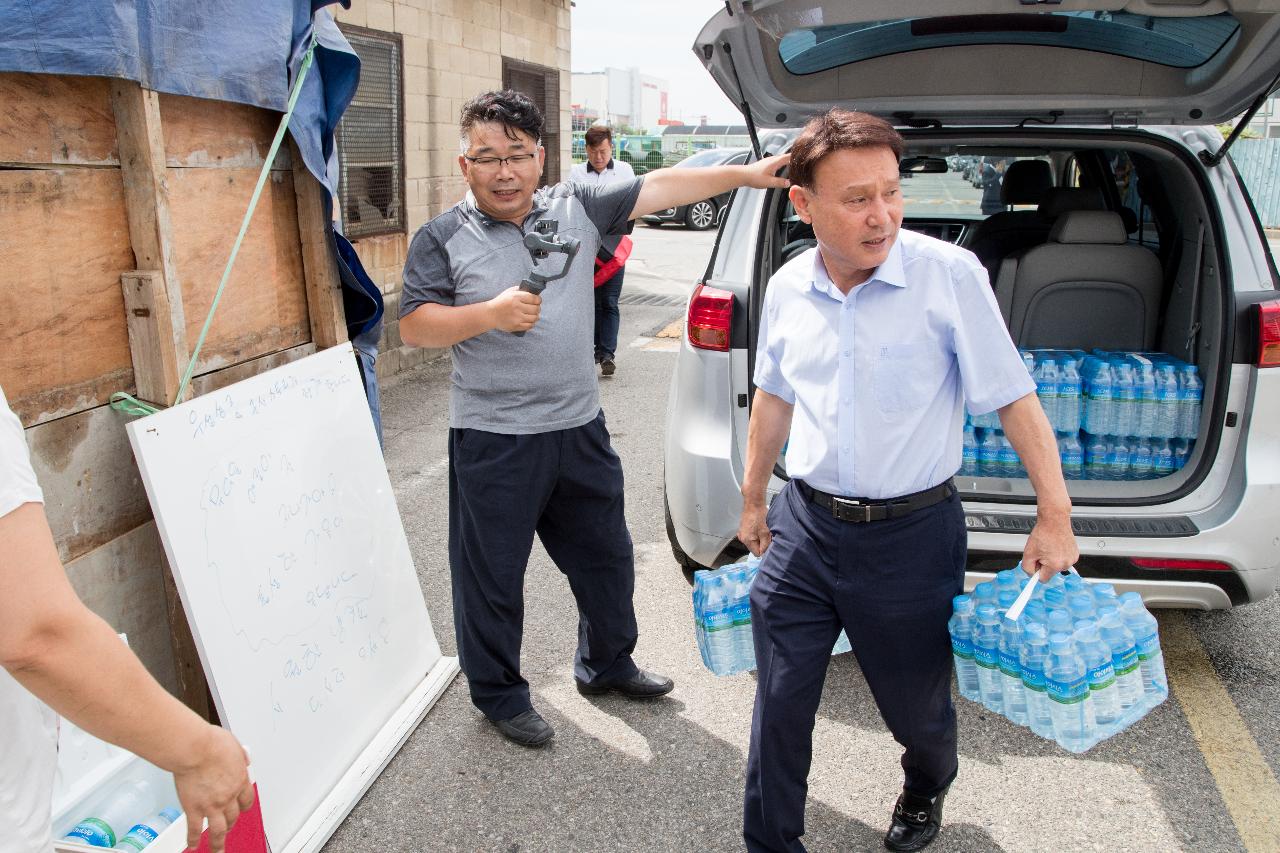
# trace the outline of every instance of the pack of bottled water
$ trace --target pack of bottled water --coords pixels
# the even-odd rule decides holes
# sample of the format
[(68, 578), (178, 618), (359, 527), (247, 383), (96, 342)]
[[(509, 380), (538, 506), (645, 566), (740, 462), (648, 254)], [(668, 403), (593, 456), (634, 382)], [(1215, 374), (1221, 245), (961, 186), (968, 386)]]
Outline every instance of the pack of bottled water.
[[(696, 641), (704, 663), (713, 674), (724, 676), (754, 670), (756, 666), (749, 597), (750, 589), (758, 570), (760, 559), (749, 554), (743, 561), (716, 569), (696, 571), (694, 576), (693, 605)], [(842, 629), (832, 651), (832, 655), (852, 651), (847, 636)]]
[[(1021, 350), (1023, 362), (1036, 385), (1036, 393), (1056, 435), (1063, 473), (1067, 480), (1144, 480), (1169, 476), (1184, 467), (1192, 453), (1199, 430), (1204, 388), (1196, 367), (1163, 353), (1142, 353), (1070, 350)], [(1002, 429), (996, 412), (965, 418), (960, 476), (1017, 478), (1027, 476), (1024, 467)]]
[(1198, 437), (1204, 389), (1197, 367), (1163, 353), (1111, 352), (1096, 350), (1082, 360), (1080, 371), (1084, 384), (1084, 414), (1081, 428), (1090, 435), (1193, 441)]
[(1059, 575), (1044, 585), (1029, 578), (1019, 566), (998, 573), (994, 581), (979, 583), (972, 593), (955, 597), (949, 626), (959, 692), (965, 696), (1077, 754), (1133, 725), (1169, 695), (1156, 621), (1135, 591), (1117, 596), (1111, 583), (1088, 583), (1077, 574)]

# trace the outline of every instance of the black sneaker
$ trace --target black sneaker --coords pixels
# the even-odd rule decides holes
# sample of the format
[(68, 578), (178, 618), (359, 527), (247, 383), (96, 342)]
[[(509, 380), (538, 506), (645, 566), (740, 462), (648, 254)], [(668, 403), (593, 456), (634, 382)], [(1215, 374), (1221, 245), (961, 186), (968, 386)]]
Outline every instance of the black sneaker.
[(600, 362), (601, 368), (601, 374), (604, 376), (612, 376), (615, 372), (616, 366), (612, 357), (605, 356)]

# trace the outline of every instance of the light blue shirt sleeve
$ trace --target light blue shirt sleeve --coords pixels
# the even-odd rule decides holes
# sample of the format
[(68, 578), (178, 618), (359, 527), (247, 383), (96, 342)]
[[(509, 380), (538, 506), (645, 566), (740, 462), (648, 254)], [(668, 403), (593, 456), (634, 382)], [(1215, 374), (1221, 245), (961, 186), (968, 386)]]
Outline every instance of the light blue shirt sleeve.
[(953, 340), (967, 410), (972, 416), (987, 413), (1007, 405), (1036, 390), (1036, 385), (1029, 375), (1018, 351), (1010, 337), (984, 270), (975, 263), (973, 267), (956, 275), (955, 290), (958, 311)]
[(769, 289), (766, 293), (759, 323), (754, 379), (755, 386), (791, 405), (795, 404), (795, 392), (783, 376), (781, 368), (781, 349), (783, 342), (771, 339), (771, 320), (774, 313), (777, 293), (777, 289)]

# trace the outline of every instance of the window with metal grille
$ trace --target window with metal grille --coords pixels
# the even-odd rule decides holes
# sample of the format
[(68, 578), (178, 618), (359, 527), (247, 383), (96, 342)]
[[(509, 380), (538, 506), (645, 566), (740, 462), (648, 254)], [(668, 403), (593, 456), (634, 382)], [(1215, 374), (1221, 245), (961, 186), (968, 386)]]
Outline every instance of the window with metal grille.
[(547, 185), (560, 182), (560, 111), (559, 106), (560, 84), (560, 72), (556, 69), (503, 57), (502, 70), (504, 88), (516, 90), (528, 96), (542, 111), (545, 121), (545, 129), (542, 143), (546, 153), (543, 180)]
[(357, 90), (338, 127), (336, 135), (340, 170), (339, 192), (343, 233), (350, 239), (405, 231), (403, 128), (402, 42), (400, 35), (346, 25), (340, 28), (361, 60), (360, 78)]

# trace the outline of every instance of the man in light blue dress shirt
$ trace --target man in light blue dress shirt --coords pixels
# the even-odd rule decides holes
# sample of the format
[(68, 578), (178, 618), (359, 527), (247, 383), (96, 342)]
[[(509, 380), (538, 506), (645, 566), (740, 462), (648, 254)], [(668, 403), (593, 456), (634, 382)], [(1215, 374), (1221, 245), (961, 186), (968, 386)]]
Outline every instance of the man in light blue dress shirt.
[[(891, 850), (918, 850), (930, 844), (940, 828), (943, 798), (957, 771), (955, 712), (950, 697), (952, 662), (947, 627), (952, 597), (962, 591), (967, 538), (961, 504), (951, 479), (961, 464), (963, 406), (974, 414), (998, 411), (1004, 430), (1025, 465), (1038, 498), (1038, 521), (1025, 547), (1023, 566), (1046, 580), (1078, 557), (1070, 526), (1071, 505), (1060, 469), (1056, 442), (1031, 380), (1001, 318), (984, 268), (969, 251), (900, 228), (904, 211), (897, 167), (904, 141), (889, 123), (865, 114), (834, 110), (809, 122), (792, 149), (790, 196), (799, 217), (813, 226), (818, 246), (785, 265), (769, 281), (760, 320), (739, 539), (763, 560), (750, 597), (759, 674), (744, 802), (744, 836), (749, 851), (803, 851), (804, 811), (814, 723), (829, 656), (841, 628), (845, 628), (879, 710), (903, 749), (904, 784), (883, 843)], [(766, 512), (765, 487), (787, 436), (789, 482)]]

